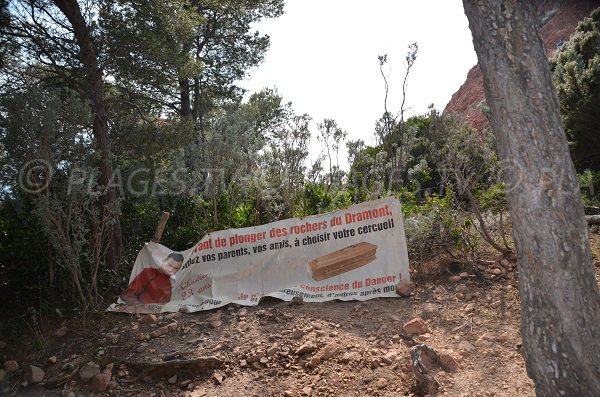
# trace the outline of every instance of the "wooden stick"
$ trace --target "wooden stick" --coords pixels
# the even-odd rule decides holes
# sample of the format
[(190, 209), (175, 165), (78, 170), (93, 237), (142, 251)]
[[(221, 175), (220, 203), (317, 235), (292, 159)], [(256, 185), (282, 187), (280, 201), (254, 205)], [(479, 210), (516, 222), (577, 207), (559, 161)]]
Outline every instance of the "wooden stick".
[(587, 215), (585, 217), (588, 224), (589, 225), (593, 225), (600, 224), (600, 215)]
[(155, 231), (154, 236), (151, 240), (152, 242), (159, 243), (161, 239), (163, 233), (167, 222), (171, 213), (164, 211), (161, 215), (158, 225)]

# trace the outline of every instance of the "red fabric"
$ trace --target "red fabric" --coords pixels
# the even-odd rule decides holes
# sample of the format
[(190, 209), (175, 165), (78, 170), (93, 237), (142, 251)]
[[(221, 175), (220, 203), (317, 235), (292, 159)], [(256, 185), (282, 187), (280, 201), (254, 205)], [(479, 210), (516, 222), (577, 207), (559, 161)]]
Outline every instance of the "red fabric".
[(132, 281), (126, 290), (121, 296), (121, 299), (130, 304), (143, 304), (152, 303), (163, 304), (169, 302), (171, 297), (171, 284), (169, 276), (162, 273), (159, 269), (153, 268), (146, 268)]

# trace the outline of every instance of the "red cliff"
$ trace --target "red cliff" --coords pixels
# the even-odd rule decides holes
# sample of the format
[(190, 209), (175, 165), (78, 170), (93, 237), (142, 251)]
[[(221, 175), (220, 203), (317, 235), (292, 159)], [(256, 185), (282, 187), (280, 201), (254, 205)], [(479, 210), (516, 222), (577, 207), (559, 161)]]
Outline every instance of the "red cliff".
[[(551, 0), (534, 0), (535, 6), (543, 25), (540, 33), (549, 57), (555, 52), (557, 43), (561, 40), (568, 40), (575, 31), (579, 21), (588, 16), (592, 11), (600, 6), (600, 1), (584, 0), (565, 1)], [(482, 75), (479, 65), (475, 65), (468, 73), (466, 81), (452, 97), (444, 110), (444, 114), (456, 114), (464, 118), (474, 127), (479, 130), (486, 126), (487, 121), (481, 110), (481, 105), (485, 103), (485, 98)]]

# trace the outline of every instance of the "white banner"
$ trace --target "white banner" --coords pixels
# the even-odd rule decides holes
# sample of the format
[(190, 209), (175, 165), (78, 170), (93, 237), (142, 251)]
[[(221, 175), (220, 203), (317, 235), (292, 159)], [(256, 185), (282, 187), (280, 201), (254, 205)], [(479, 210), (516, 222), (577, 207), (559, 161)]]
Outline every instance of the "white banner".
[(108, 310), (136, 313), (145, 313), (207, 310), (233, 303), (255, 306), (264, 295), (287, 300), (301, 296), (305, 302), (322, 302), (335, 299), (346, 300), (365, 300), (377, 297), (396, 297), (395, 287), (401, 279), (409, 279), (408, 257), (402, 215), (399, 201), (393, 197), (359, 204), (330, 213), (301, 218), (288, 219), (254, 227), (218, 231), (205, 235), (195, 247), (182, 252), (174, 252), (166, 247), (152, 242), (146, 244), (139, 253), (133, 268), (128, 288)]

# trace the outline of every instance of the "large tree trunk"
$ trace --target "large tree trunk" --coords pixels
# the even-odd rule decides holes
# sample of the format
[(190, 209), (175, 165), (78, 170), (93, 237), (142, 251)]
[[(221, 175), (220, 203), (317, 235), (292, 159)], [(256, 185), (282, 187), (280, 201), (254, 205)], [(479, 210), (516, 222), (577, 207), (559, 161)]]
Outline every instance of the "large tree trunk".
[(523, 313), (521, 326), (527, 370), (534, 381), (538, 396), (600, 396), (600, 301), (596, 284), (580, 192), (562, 124), (559, 105), (542, 42), (536, 30), (537, 21), (529, 2), (509, 0), (492, 1), (463, 0), (484, 80), (486, 97), (491, 109), (492, 128), (497, 138), (500, 155), (507, 167), (505, 175), (519, 267), (519, 282)]
[(116, 270), (122, 254), (122, 239), (117, 200), (115, 188), (111, 187), (113, 170), (111, 157), (111, 144), (108, 129), (106, 110), (104, 101), (102, 73), (99, 66), (91, 34), (76, 0), (54, 0), (54, 2), (72, 25), (75, 39), (80, 50), (80, 57), (84, 68), (87, 93), (94, 114), (93, 131), (97, 150), (99, 154), (99, 170), (98, 183), (103, 192), (100, 198), (101, 222), (103, 233), (104, 257), (106, 265)]

